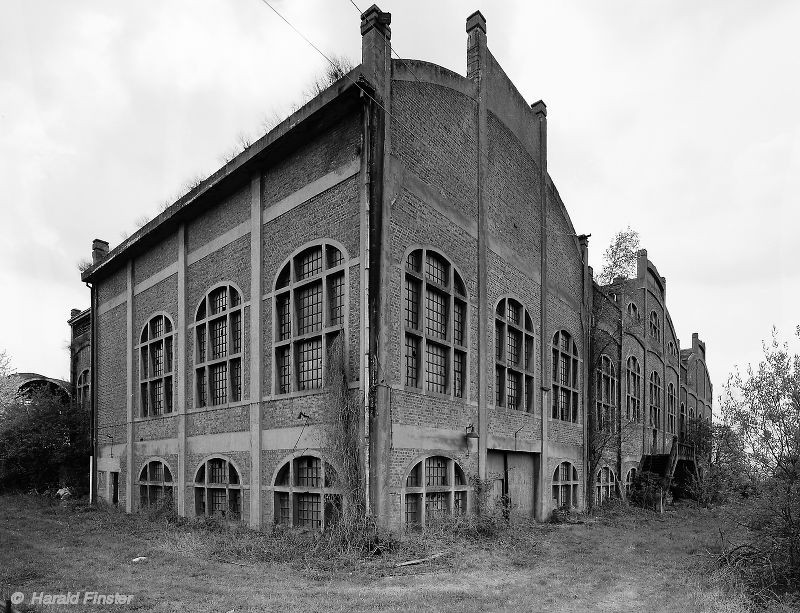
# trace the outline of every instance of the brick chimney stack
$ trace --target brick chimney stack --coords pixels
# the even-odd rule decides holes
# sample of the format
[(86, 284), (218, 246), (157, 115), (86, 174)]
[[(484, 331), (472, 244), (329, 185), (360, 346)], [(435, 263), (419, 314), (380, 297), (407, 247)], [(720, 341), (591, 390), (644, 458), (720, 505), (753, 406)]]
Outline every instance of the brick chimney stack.
[(391, 14), (380, 10), (378, 6), (374, 4), (361, 15), (362, 53), (362, 66), (366, 77), (376, 88), (378, 96), (383, 97), (386, 85), (387, 75), (391, 75), (391, 51), (390, 47), (391, 31)]
[(96, 265), (107, 257), (109, 252), (109, 242), (99, 239), (94, 239), (92, 245), (92, 261), (93, 265)]
[(468, 34), (467, 57), (467, 78), (471, 80), (476, 80), (480, 79), (482, 70), (481, 51), (486, 49), (486, 20), (480, 11), (476, 11), (468, 17), (466, 23), (466, 31)]

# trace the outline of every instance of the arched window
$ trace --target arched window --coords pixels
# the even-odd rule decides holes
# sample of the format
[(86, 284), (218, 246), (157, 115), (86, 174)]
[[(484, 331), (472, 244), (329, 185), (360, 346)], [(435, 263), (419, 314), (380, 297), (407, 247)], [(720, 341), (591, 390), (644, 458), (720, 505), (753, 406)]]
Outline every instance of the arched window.
[(650, 315), (649, 328), (650, 336), (660, 343), (661, 340), (661, 330), (660, 317), (656, 311), (651, 311)]
[(639, 323), (639, 315), (638, 308), (636, 304), (630, 301), (627, 306), (627, 313), (629, 318), (635, 322)]
[(237, 520), (241, 518), (241, 484), (238, 471), (230, 461), (222, 457), (215, 457), (205, 460), (198, 469), (194, 480), (195, 500), (195, 512), (197, 516), (216, 516), (228, 519)]
[(496, 309), (495, 330), (495, 394), (496, 406), (533, 411), (534, 395), (533, 383), (534, 379), (534, 337), (531, 317), (522, 304), (511, 298), (500, 299)]
[(440, 254), (428, 249), (417, 249), (408, 254), (405, 267), (404, 348), (405, 385), (462, 399), (466, 393), (467, 369), (467, 296), (463, 280), (450, 263)]
[(671, 339), (668, 343), (668, 351), (669, 355), (673, 357), (677, 357), (677, 351), (676, 346)]
[(670, 382), (667, 388), (667, 432), (671, 434), (676, 434), (676, 398), (674, 385)]
[(174, 486), (172, 474), (168, 466), (163, 462), (159, 460), (148, 461), (141, 470), (138, 481), (139, 487), (139, 502), (140, 508), (144, 508), (159, 505), (163, 503), (167, 504), (171, 504), (173, 499), (173, 490)]
[(242, 303), (240, 293), (231, 285), (224, 285), (210, 291), (197, 308), (195, 320), (195, 405), (199, 407), (210, 405), (217, 405), (240, 401), (242, 394)]
[(686, 438), (686, 408), (684, 403), (681, 403), (680, 408), (680, 426), (679, 439), (682, 443)]
[(595, 483), (595, 500), (597, 504), (602, 504), (607, 500), (616, 496), (616, 476), (613, 470), (609, 466), (604, 466), (597, 471)]
[(580, 373), (577, 347), (571, 336), (564, 330), (555, 333), (553, 338), (552, 353), (552, 418), (566, 421), (577, 422), (579, 418), (579, 389)]
[(304, 248), (291, 258), (280, 271), (275, 283), (274, 374), (276, 395), (320, 389), (323, 385), (326, 358), (328, 350), (344, 328), (348, 303), (346, 278), (347, 259), (340, 249), (330, 244), (324, 243)]
[(577, 506), (578, 502), (578, 491), (579, 483), (577, 470), (570, 462), (562, 462), (556, 468), (553, 475), (552, 486), (552, 497), (553, 507), (557, 508)]
[(453, 460), (443, 456), (432, 456), (418, 462), (411, 470), (406, 478), (404, 492), (404, 518), (406, 526), (425, 526), (427, 521), (440, 514), (464, 514), (467, 509), (467, 493), (469, 489), (462, 468)]
[(637, 475), (637, 468), (631, 468), (628, 472), (625, 479), (625, 489), (626, 497), (634, 489)]
[(315, 456), (302, 456), (293, 459), (283, 465), (278, 472), (274, 485), (274, 520), (276, 524), (292, 527), (306, 527), (314, 529), (323, 530), (333, 522), (340, 515), (342, 507), (342, 493), (337, 487), (337, 473), (330, 464)]
[(159, 415), (173, 412), (174, 380), (174, 362), (173, 358), (174, 332), (171, 320), (166, 315), (156, 315), (150, 319), (141, 332), (139, 346), (140, 398), (141, 416)]
[(90, 371), (85, 368), (78, 376), (76, 383), (76, 399), (78, 408), (83, 409), (88, 409), (90, 404)]
[(596, 371), (596, 387), (595, 391), (596, 399), (596, 428), (601, 431), (614, 432), (618, 430), (617, 419), (617, 381), (613, 364), (610, 358), (606, 355), (601, 355), (600, 367)]
[(661, 428), (661, 418), (662, 402), (661, 397), (662, 391), (660, 377), (656, 371), (653, 371), (650, 376), (649, 383), (649, 398), (650, 420), (650, 426), (654, 428)]
[(695, 413), (694, 408), (689, 408), (689, 423), (687, 429), (687, 434), (693, 444), (695, 442), (696, 426), (695, 417)]
[(642, 380), (640, 367), (637, 358), (631, 355), (627, 361), (626, 409), (627, 420), (641, 422), (641, 417)]

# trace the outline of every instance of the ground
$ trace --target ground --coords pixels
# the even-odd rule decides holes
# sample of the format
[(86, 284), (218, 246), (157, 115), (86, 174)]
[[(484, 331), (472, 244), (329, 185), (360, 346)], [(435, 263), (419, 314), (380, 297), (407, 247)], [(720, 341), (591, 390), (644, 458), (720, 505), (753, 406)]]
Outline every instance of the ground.
[[(268, 549), (284, 541), (240, 529), (233, 532), (186, 526), (74, 504), (63, 506), (37, 498), (2, 496), (0, 500), (0, 590), (26, 593), (19, 611), (205, 611), (212, 612), (290, 611), (456, 611), (641, 612), (745, 612), (742, 598), (724, 590), (714, 573), (714, 555), (735, 535), (726, 508), (704, 509), (688, 503), (669, 508), (664, 514), (617, 509), (578, 524), (538, 525), (517, 529), (500, 537), (500, 546), (485, 538), (445, 538), (438, 534), (425, 544), (418, 534), (392, 552), (363, 562), (321, 565)], [(131, 605), (95, 606), (29, 607), (31, 592), (59, 593), (88, 591), (134, 595)], [(398, 568), (397, 563), (426, 554), (441, 552), (445, 554), (426, 563)], [(141, 555), (148, 559), (137, 564), (131, 561)]]

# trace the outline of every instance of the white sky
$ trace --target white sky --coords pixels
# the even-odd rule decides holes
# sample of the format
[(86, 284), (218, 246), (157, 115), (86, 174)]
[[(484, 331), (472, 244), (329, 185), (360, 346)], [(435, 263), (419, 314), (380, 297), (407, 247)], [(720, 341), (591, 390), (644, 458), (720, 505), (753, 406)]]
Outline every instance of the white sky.
[[(487, 17), (489, 47), (529, 103), (543, 98), (549, 109), (549, 170), (580, 233), (590, 233), (590, 260), (597, 271), (612, 234), (628, 225), (634, 227), (666, 282), (669, 308), (684, 348), (695, 330), (706, 341), (710, 372), (718, 393), (733, 366), (756, 362), (774, 323), (786, 339), (800, 322), (800, 271), (796, 252), (800, 222), (800, 1), (673, 1), (435, 2), (384, 0), (380, 8), (392, 12), (393, 46), (402, 56), (430, 61), (464, 74), (466, 49), (465, 18), (477, 8)], [(187, 180), (216, 170), (241, 133), (256, 135), (265, 117), (285, 114), (326, 62), (259, 0), (175, 0), (157, 3), (93, 1), (6, 0), (0, 26), (0, 289), (0, 348), (9, 351), (18, 370), (67, 377), (68, 310), (88, 307), (89, 291), (80, 281), (76, 262), (89, 256), (92, 238), (103, 238), (116, 245), (142, 215), (155, 216), (160, 203), (176, 194)], [(349, 0), (275, 1), (273, 5), (321, 49), (360, 61), (360, 16)]]

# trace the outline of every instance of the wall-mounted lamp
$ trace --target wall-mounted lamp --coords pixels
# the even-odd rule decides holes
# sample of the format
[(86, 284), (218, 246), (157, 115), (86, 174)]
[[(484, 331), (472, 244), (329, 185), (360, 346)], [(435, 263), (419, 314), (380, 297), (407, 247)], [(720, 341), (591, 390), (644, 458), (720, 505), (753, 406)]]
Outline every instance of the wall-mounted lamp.
[(466, 439), (479, 439), (479, 434), (475, 430), (474, 424), (470, 424), (465, 427), (465, 435)]
[(305, 413), (301, 411), (298, 415), (297, 418), (298, 419), (302, 419), (304, 418), (310, 421), (311, 417)]

